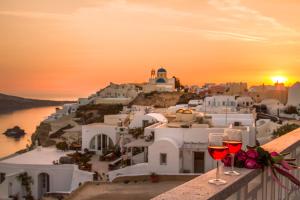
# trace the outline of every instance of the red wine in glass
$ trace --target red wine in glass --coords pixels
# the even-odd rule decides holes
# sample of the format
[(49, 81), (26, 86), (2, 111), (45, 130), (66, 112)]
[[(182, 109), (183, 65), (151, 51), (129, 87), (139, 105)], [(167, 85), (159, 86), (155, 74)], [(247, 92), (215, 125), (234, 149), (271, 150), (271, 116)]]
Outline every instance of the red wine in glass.
[(214, 160), (220, 160), (224, 158), (228, 153), (228, 147), (226, 146), (208, 146), (208, 151), (211, 156)]
[(216, 178), (209, 180), (208, 182), (215, 185), (220, 185), (228, 183), (225, 180), (221, 179), (220, 178), (220, 170), (219, 165), (220, 160), (224, 158), (228, 153), (228, 147), (223, 145), (223, 134), (217, 133), (210, 133), (208, 136), (208, 151), (210, 155), (213, 159), (217, 161)]
[(224, 140), (226, 141), (223, 141), (224, 146), (228, 147), (229, 153), (235, 154), (240, 151), (242, 146), (242, 142), (240, 141), (228, 140)]
[(240, 130), (234, 129), (226, 129), (225, 131), (223, 143), (224, 146), (228, 147), (228, 150), (231, 155), (232, 159), (231, 160), (231, 170), (225, 172), (226, 175), (232, 175), (230, 176), (240, 175), (240, 173), (234, 170), (234, 164), (235, 154), (239, 152), (241, 150), (242, 144), (242, 133)]

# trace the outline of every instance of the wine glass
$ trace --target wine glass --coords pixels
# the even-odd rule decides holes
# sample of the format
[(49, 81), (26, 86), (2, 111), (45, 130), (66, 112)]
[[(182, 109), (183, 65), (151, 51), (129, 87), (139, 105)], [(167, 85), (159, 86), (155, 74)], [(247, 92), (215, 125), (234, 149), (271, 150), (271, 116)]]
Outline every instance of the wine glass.
[(228, 183), (224, 180), (220, 179), (220, 171), (219, 167), (220, 163), (219, 163), (221, 159), (223, 159), (228, 153), (228, 147), (223, 145), (223, 133), (210, 133), (208, 137), (208, 151), (212, 158), (217, 161), (217, 163), (216, 178), (208, 181), (212, 184), (219, 185), (225, 184)]
[(228, 147), (228, 150), (231, 155), (231, 170), (230, 170), (224, 173), (227, 175), (232, 175), (230, 176), (240, 175), (240, 173), (234, 170), (234, 162), (235, 154), (241, 150), (242, 144), (242, 134), (240, 130), (234, 129), (225, 129), (224, 139), (223, 144)]

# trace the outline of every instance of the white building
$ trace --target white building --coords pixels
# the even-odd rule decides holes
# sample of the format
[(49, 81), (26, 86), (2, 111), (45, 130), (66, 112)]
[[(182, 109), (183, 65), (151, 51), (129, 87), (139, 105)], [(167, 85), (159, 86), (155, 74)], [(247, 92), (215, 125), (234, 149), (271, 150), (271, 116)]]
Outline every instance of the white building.
[(79, 106), (78, 103), (71, 103), (69, 104), (65, 104), (63, 105), (61, 110), (58, 112), (61, 112), (65, 115), (69, 115), (76, 112)]
[[(243, 145), (255, 145), (256, 134), (254, 120), (255, 122), (254, 115), (231, 114), (228, 118), (228, 123), (233, 123), (234, 125), (227, 126), (222, 122), (225, 122), (225, 115), (221, 115), (213, 114), (211, 117), (214, 124), (220, 125), (217, 127), (211, 127), (207, 124), (200, 124), (194, 121), (191, 122), (190, 126), (185, 126), (187, 121), (175, 121), (168, 123), (158, 123), (145, 128), (144, 134), (146, 138), (152, 138), (153, 142), (151, 145), (145, 146), (148, 156), (148, 163), (141, 163), (121, 169), (109, 172), (109, 177), (111, 181), (117, 176), (149, 174), (149, 173), (154, 172), (160, 174), (170, 174), (193, 173), (203, 173), (215, 167), (215, 163), (208, 153), (207, 149), (209, 133), (218, 133), (222, 134), (227, 128), (240, 130), (242, 133)], [(188, 115), (192, 114), (192, 112), (186, 114)]]
[(4, 180), (1, 180), (0, 185), (0, 199), (12, 199), (8, 197), (12, 195), (17, 195), (19, 199), (23, 199), (22, 196), (26, 194), (24, 188), (18, 180), (17, 176), (25, 172), (33, 179), (33, 184), (30, 186), (35, 199), (40, 199), (45, 193), (70, 193), (80, 185), (87, 181), (93, 181), (93, 174), (85, 171), (79, 170), (77, 165), (71, 164), (66, 164), (54, 165), (53, 162), (71, 152), (64, 152), (57, 150), (54, 148), (37, 148), (37, 149), (0, 161), (0, 173), (4, 174)]
[[(175, 127), (172, 124), (172, 128), (168, 127), (168, 123), (163, 125), (160, 125), (154, 128), (152, 127), (146, 128), (145, 134), (154, 133), (154, 143), (149, 148), (149, 166), (151, 170), (157, 173), (183, 173), (181, 172), (190, 173), (203, 173), (213, 168), (214, 167), (214, 163), (207, 150), (208, 137), (209, 133), (223, 133), (226, 127), (220, 128), (196, 127), (187, 128)], [(245, 126), (231, 127), (232, 128), (242, 130), (242, 134), (244, 147), (247, 145), (255, 145), (255, 130), (253, 127)]]
[(255, 120), (256, 116), (255, 113), (240, 113), (236, 112), (238, 113), (208, 113), (205, 115), (211, 117), (211, 125), (214, 127), (224, 127), (229, 126), (229, 125), (234, 123), (238, 123), (244, 126), (254, 127), (255, 125)]
[(125, 127), (116, 125), (112, 125), (103, 123), (96, 123), (92, 124), (84, 125), (82, 127), (82, 150), (87, 149), (91, 151), (93, 151), (100, 155), (101, 155), (108, 151), (113, 151), (115, 146), (118, 142), (122, 133), (127, 133), (128, 129)]
[(298, 82), (293, 85), (293, 86), (289, 88), (288, 95), (288, 101), (287, 105), (289, 105), (296, 106), (300, 111), (300, 82)]
[(50, 122), (57, 120), (65, 116), (68, 116), (76, 112), (79, 106), (79, 104), (77, 103), (71, 103), (67, 104), (64, 104), (61, 108), (57, 108), (56, 111), (49, 116), (47, 118), (45, 121)]
[(204, 103), (206, 106), (207, 107), (230, 107), (235, 108), (237, 104), (236, 101), (235, 97), (233, 96), (215, 95), (217, 96), (206, 97), (204, 101)]
[(145, 93), (149, 93), (154, 91), (165, 92), (171, 92), (175, 91), (175, 78), (168, 78), (166, 69), (162, 68), (158, 69), (156, 74), (155, 75), (155, 70), (152, 70), (151, 73), (151, 77), (149, 80), (149, 82), (143, 85), (143, 92)]
[(117, 104), (128, 105), (132, 100), (132, 98), (123, 97), (111, 98), (107, 98), (97, 97), (93, 99), (93, 103), (96, 104)]
[(249, 107), (253, 106), (254, 102), (252, 98), (248, 96), (242, 96), (240, 97), (239, 97), (236, 99), (237, 103), (238, 106), (241, 107)]
[(280, 114), (283, 111), (284, 107), (284, 106), (279, 100), (275, 99), (267, 99), (263, 100), (260, 104), (262, 105), (266, 105), (267, 109), (267, 112), (272, 115), (276, 115)]
[(204, 105), (202, 104), (204, 103), (202, 99), (198, 99), (200, 100), (191, 100), (188, 102), (188, 106), (191, 107), (195, 107), (200, 105)]
[(133, 84), (129, 83), (127, 84), (120, 84), (110, 83), (108, 86), (101, 90), (97, 92), (97, 95), (91, 98), (90, 98), (93, 102), (95, 104), (117, 104), (128, 105), (141, 91), (142, 93), (142, 87), (137, 84)]
[(228, 112), (232, 112), (236, 111), (237, 106), (237, 102), (234, 96), (216, 95), (214, 96), (205, 97), (204, 102), (202, 105), (196, 106), (196, 110), (202, 112), (206, 112), (213, 113), (213, 112), (217, 113)]
[(135, 114), (133, 118), (130, 123), (129, 128), (133, 129), (134, 128), (146, 127), (151, 124), (159, 122), (163, 123), (167, 123), (168, 121), (165, 116), (159, 113), (149, 113), (147, 114)]
[(79, 106), (85, 105), (89, 104), (91, 100), (88, 98), (79, 98), (77, 102)]
[(257, 139), (260, 143), (262, 145), (272, 140), (273, 138), (273, 132), (278, 129), (281, 125), (271, 121), (270, 119), (260, 119), (256, 121), (256, 125), (257, 135), (256, 134)]

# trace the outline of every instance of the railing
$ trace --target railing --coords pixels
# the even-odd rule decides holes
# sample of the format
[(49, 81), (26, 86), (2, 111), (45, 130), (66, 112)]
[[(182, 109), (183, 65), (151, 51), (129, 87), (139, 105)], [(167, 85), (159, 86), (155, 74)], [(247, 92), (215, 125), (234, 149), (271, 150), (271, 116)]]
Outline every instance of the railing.
[[(221, 177), (227, 181), (226, 185), (219, 186), (211, 185), (207, 181), (215, 177), (216, 170), (214, 169), (190, 181), (154, 198), (154, 200), (177, 200), (197, 199), (202, 200), (206, 199), (213, 200), (222, 200), (226, 199), (231, 200), (242, 200), (246, 199), (261, 200), (276, 200), (293, 199), (297, 200), (300, 199), (300, 188), (292, 187), (291, 183), (283, 176), (278, 175), (280, 180), (285, 187), (289, 188), (289, 190), (283, 188), (273, 181), (267, 169), (263, 170), (257, 170), (239, 169), (241, 176), (226, 176), (224, 175)], [(262, 146), (266, 150), (270, 152), (274, 151), (279, 152), (290, 152), (292, 157), (297, 159), (297, 164), (300, 165), (300, 128), (270, 142)], [(293, 171), (293, 175), (299, 179), (300, 177), (300, 169)]]

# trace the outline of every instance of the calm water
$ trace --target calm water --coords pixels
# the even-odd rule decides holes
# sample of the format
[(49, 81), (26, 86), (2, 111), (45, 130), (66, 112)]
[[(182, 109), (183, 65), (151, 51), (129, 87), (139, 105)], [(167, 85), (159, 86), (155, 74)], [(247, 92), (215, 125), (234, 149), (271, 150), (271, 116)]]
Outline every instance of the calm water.
[[(0, 158), (8, 155), (25, 148), (27, 144), (31, 143), (30, 139), (36, 128), (40, 123), (42, 121), (48, 116), (55, 111), (55, 106), (53, 107), (48, 107), (34, 108), (21, 110), (6, 114), (0, 114)], [(15, 127), (13, 126), (17, 125), (24, 129), (27, 134), (19, 140), (16, 140), (12, 138), (9, 138), (2, 134), (4, 132), (9, 128)]]

